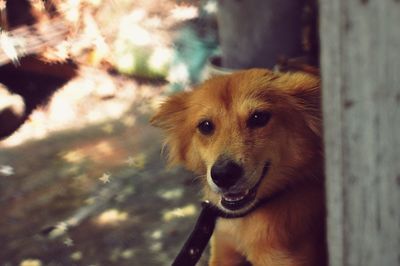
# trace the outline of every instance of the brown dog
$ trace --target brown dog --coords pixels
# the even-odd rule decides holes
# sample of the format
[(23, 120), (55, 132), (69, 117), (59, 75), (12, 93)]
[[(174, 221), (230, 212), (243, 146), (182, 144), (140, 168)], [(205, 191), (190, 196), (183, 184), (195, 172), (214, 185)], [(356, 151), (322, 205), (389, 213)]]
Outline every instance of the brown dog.
[(174, 95), (162, 104), (158, 112), (152, 119), (153, 124), (165, 130), (170, 163), (175, 164), (182, 164), (189, 169), (204, 176), (204, 197), (225, 213), (236, 218), (218, 220), (212, 240), (210, 265), (239, 265), (247, 260), (256, 266), (266, 265), (317, 266), (326, 265), (323, 150), (321, 140), (320, 87), (319, 78), (303, 72), (291, 73), (277, 73), (259, 69), (253, 69), (209, 80), (195, 90)]

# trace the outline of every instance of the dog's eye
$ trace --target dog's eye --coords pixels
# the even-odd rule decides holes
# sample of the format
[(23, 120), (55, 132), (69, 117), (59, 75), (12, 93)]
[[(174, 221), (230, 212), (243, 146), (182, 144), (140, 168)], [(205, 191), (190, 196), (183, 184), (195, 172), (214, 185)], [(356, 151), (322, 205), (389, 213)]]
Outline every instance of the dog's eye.
[(247, 125), (249, 128), (253, 128), (262, 127), (266, 125), (269, 121), (271, 117), (271, 113), (264, 111), (257, 111), (253, 113), (252, 113), (247, 121)]
[(214, 125), (211, 121), (207, 120), (204, 120), (200, 122), (197, 127), (202, 134), (205, 135), (209, 135), (213, 133), (214, 129)]

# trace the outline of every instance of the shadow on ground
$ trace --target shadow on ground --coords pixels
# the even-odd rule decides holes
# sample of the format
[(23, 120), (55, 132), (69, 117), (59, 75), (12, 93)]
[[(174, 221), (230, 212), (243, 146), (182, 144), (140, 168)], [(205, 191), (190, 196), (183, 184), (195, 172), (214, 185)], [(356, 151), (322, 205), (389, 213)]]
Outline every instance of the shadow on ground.
[[(130, 112), (136, 115), (135, 125), (127, 126), (120, 118), (79, 129), (59, 131), (40, 140), (28, 141), (14, 147), (3, 147), (0, 151), (0, 207), (2, 214), (0, 218), (0, 265), (170, 265), (194, 225), (199, 209), (199, 189), (191, 174), (180, 169), (165, 170), (165, 162), (160, 152), (161, 146), (160, 132), (148, 125), (148, 114), (139, 112), (134, 107)], [(204, 259), (199, 265), (205, 265)]]

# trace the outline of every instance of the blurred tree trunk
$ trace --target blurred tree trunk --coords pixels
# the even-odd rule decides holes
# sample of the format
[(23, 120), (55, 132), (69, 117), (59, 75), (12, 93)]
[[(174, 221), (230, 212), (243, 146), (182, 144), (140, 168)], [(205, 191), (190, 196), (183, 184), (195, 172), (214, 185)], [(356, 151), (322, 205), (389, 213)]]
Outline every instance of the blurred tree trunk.
[(281, 58), (288, 58), (301, 55), (302, 49), (302, 11), (306, 0), (218, 0), (218, 12), (217, 17), (219, 28), (219, 36), (222, 54), (222, 66), (235, 69), (239, 68), (262, 67), (271, 68), (277, 63), (277, 59)]
[(386, 0), (374, 1), (320, 0), (321, 68), (322, 72), (327, 188), (328, 218), (328, 241), (331, 266), (370, 266), (385, 265), (389, 266), (400, 265), (400, 76), (400, 1)]

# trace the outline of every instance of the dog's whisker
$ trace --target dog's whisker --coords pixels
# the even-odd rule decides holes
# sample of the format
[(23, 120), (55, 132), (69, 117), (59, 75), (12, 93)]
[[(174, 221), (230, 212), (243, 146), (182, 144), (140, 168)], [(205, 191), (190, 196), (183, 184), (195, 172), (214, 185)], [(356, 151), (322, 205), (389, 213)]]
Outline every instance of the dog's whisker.
[(206, 176), (205, 174), (201, 174), (203, 175), (198, 175), (193, 177), (194, 180), (200, 180), (207, 177)]

